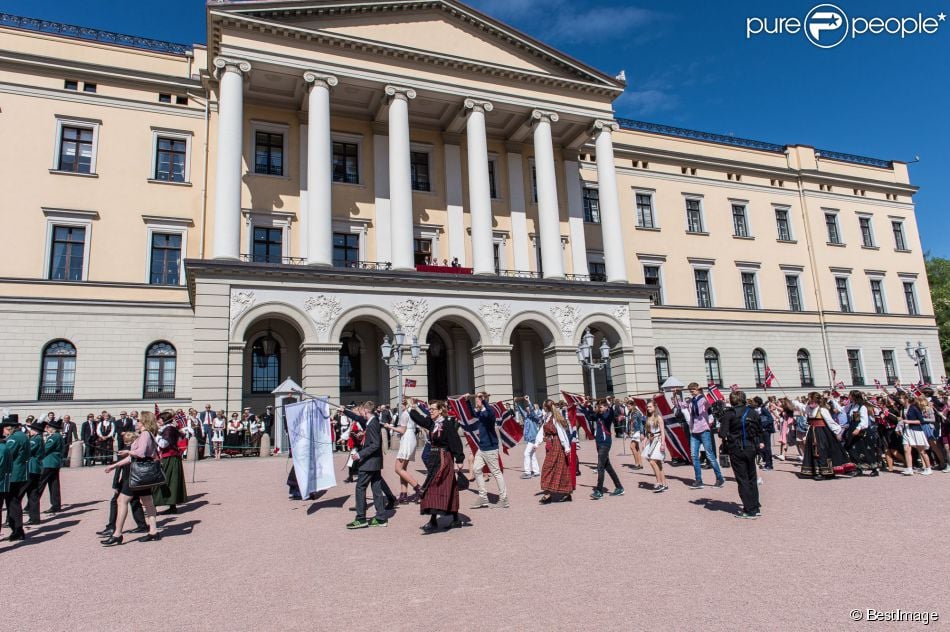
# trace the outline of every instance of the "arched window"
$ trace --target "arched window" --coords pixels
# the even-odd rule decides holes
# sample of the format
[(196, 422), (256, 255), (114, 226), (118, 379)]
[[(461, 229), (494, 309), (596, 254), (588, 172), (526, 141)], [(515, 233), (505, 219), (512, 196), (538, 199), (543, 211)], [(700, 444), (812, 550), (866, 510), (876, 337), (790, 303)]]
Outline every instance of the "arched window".
[(166, 341), (158, 341), (147, 347), (145, 361), (145, 379), (143, 399), (174, 399), (175, 391), (177, 360), (176, 348)]
[(253, 343), (251, 363), (251, 391), (255, 394), (270, 394), (279, 384), (281, 371), (280, 364), (280, 351), (278, 341), (269, 333), (260, 337)]
[(704, 358), (707, 383), (722, 387), (722, 380), (720, 364), (720, 356), (718, 351), (714, 348), (707, 348), (704, 354)]
[(810, 360), (810, 355), (808, 351), (804, 349), (800, 349), (797, 354), (797, 361), (801, 384), (802, 387), (814, 387), (814, 380)]
[(655, 350), (655, 359), (658, 384), (660, 387), (669, 378), (671, 373), (670, 367), (669, 352), (664, 348), (658, 346)]
[(361, 364), (360, 360), (361, 342), (354, 333), (344, 333), (341, 339), (341, 346), (339, 356), (340, 392), (361, 392)]
[(47, 345), (43, 351), (39, 393), (38, 400), (55, 400), (60, 401), (73, 399), (77, 352), (75, 347), (71, 342), (64, 340), (55, 340)]
[(752, 354), (752, 359), (754, 372), (755, 384), (756, 387), (761, 388), (764, 386), (767, 361), (765, 352), (759, 348), (755, 348)]

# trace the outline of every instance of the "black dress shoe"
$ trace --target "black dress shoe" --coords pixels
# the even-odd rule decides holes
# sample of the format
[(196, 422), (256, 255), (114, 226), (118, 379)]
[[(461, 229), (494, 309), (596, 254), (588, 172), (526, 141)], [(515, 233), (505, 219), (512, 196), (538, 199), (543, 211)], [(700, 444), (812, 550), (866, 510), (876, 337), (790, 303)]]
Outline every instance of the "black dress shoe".
[(8, 542), (21, 541), (25, 539), (25, 535), (24, 531), (20, 530), (12, 533), (7, 539)]
[(147, 533), (149, 529), (148, 529), (147, 525), (142, 527), (138, 527), (130, 531), (130, 533), (135, 534)]
[(117, 537), (115, 536), (110, 537), (107, 539), (102, 541), (101, 544), (104, 547), (110, 547), (119, 545), (123, 544), (123, 536), (121, 535)]
[(149, 534), (139, 540), (142, 542), (159, 541), (161, 537), (160, 533), (156, 532), (155, 534)]
[(421, 529), (424, 533), (431, 533), (438, 530), (438, 525), (430, 522), (422, 526)]
[(102, 536), (107, 537), (114, 533), (115, 528), (107, 527), (106, 528), (100, 531), (96, 532), (97, 537), (98, 536)]
[(56, 507), (58, 508), (51, 508), (43, 512), (45, 514), (53, 514), (57, 513), (61, 511), (61, 508)]
[(33, 526), (37, 526), (41, 524), (40, 520), (35, 520), (31, 519), (26, 522), (26, 525)]

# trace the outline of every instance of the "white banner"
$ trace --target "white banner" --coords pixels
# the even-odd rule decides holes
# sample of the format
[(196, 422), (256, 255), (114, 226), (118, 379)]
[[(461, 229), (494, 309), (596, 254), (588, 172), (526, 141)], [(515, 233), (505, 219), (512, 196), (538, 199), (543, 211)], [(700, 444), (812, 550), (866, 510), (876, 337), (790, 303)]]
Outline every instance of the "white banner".
[(295, 473), (302, 498), (306, 499), (312, 492), (325, 490), (336, 485), (333, 461), (333, 443), (328, 401), (324, 399), (310, 399), (287, 405), (284, 408)]

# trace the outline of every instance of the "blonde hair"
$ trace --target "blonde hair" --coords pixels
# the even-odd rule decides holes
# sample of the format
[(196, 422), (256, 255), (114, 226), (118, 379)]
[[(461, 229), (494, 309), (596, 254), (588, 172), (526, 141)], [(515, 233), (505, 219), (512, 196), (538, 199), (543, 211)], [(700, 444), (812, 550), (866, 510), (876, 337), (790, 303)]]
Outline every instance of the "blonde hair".
[(121, 434), (124, 445), (131, 445), (136, 439), (138, 435), (137, 433), (128, 431)]
[(140, 411), (140, 415), (139, 420), (142, 424), (145, 430), (154, 435), (158, 432), (158, 425), (154, 413), (150, 411)]
[(567, 424), (558, 407), (553, 400), (549, 399), (543, 403), (543, 408), (551, 413), (556, 423), (560, 425), (563, 429), (567, 430)]
[[(662, 415), (654, 403), (653, 412), (648, 416), (648, 420), (647, 420), (649, 428), (656, 428), (658, 432), (663, 425), (664, 421)], [(650, 434), (654, 434), (651, 430)]]
[(924, 396), (919, 396), (914, 400), (920, 410), (924, 413), (928, 412), (931, 407), (931, 403), (929, 399)]

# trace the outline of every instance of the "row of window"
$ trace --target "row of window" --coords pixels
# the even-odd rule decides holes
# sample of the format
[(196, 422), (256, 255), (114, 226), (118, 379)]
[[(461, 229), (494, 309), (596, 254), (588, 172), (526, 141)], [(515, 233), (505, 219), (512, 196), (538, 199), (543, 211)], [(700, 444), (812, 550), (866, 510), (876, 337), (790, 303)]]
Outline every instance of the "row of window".
[[(43, 348), (38, 400), (70, 400), (74, 399), (77, 355), (77, 349), (69, 340), (54, 340)], [(145, 366), (143, 390), (143, 399), (174, 399), (175, 389), (177, 365), (177, 353), (175, 347), (166, 341), (158, 341), (148, 346), (145, 352)]]
[[(695, 266), (693, 272), (697, 307), (710, 308), (714, 307), (714, 297), (711, 267)], [(745, 309), (752, 310), (762, 309), (759, 292), (758, 273), (752, 270), (740, 270), (740, 281)], [(799, 273), (785, 273), (785, 285), (789, 311), (799, 312), (805, 310)], [(643, 269), (644, 283), (658, 288), (653, 304), (663, 305), (664, 301), (664, 291), (660, 264), (644, 264)], [(845, 275), (835, 275), (835, 283), (840, 312), (849, 313), (854, 312), (849, 277)], [(889, 314), (882, 277), (870, 278), (870, 292), (875, 314)], [(920, 315), (914, 280), (902, 280), (903, 297), (908, 315)]]
[[(707, 348), (704, 353), (705, 376), (708, 383), (724, 387), (719, 352), (714, 348)], [(846, 349), (851, 381), (852, 386), (865, 386), (866, 382), (861, 349)], [(806, 349), (799, 349), (796, 355), (800, 387), (815, 387), (815, 382), (811, 366), (810, 353)], [(751, 357), (755, 384), (755, 388), (764, 388), (767, 366), (767, 354), (760, 348), (755, 348)], [(664, 347), (656, 347), (655, 352), (655, 362), (658, 381), (660, 387), (672, 374), (670, 353)], [(894, 349), (882, 349), (882, 359), (887, 385), (895, 385), (899, 379), (896, 357)], [(931, 382), (930, 368), (925, 361), (920, 366), (925, 384)]]

